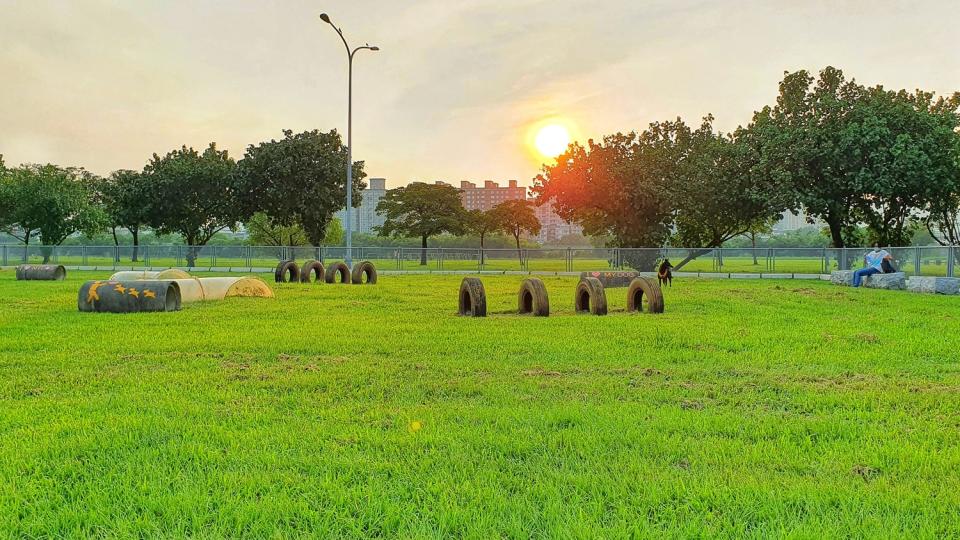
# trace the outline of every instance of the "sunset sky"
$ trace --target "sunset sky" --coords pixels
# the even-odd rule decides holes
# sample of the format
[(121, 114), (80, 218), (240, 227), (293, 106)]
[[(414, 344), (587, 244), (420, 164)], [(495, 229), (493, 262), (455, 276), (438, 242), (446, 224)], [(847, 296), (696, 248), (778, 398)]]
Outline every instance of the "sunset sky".
[(489, 0), (346, 1), (249, 0), (0, 0), (0, 152), (9, 164), (44, 162), (82, 166), (102, 175), (119, 168), (140, 169), (153, 152), (163, 153), (182, 144), (201, 147), (213, 140), (239, 158), (247, 144), (281, 136), (281, 129), (346, 129), (346, 59), (341, 41), (317, 16), (325, 10), (355, 46), (367, 41), (382, 51), (357, 53), (354, 75), (354, 158), (366, 160), (369, 175), (386, 177), (391, 187), (417, 180), (517, 180), (528, 185), (542, 161), (530, 145), (531, 129), (555, 118), (571, 126), (578, 140), (645, 127), (649, 122), (681, 116), (691, 123), (712, 112), (718, 128), (728, 130), (748, 121), (753, 110), (773, 101), (783, 71), (835, 65), (864, 83), (947, 93), (960, 90), (956, 2), (798, 1)]

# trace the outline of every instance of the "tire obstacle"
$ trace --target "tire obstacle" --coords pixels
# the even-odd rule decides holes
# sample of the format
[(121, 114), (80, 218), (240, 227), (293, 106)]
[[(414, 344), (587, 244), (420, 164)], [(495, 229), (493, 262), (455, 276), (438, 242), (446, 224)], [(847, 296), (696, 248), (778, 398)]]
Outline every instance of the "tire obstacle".
[(314, 281), (317, 283), (323, 283), (325, 278), (325, 270), (323, 265), (320, 261), (314, 260), (308, 260), (300, 270), (300, 283), (310, 283)]
[(486, 317), (487, 312), (486, 305), (486, 296), (483, 284), (481, 280), (477, 278), (464, 277), (462, 281), (459, 292), (459, 307), (458, 312), (460, 316), (479, 317)]
[(326, 269), (325, 276), (325, 282), (329, 284), (337, 283), (342, 284), (351, 284), (351, 276), (349, 267), (344, 262), (334, 262)]
[(549, 316), (550, 311), (548, 294), (544, 283), (539, 278), (528, 278), (523, 281), (518, 292), (518, 314), (532, 314), (533, 316), (544, 317)]
[(373, 263), (369, 261), (364, 261), (355, 265), (352, 271), (352, 284), (368, 284), (372, 285), (377, 283), (377, 272)]
[(661, 286), (657, 282), (650, 278), (644, 277), (637, 277), (630, 284), (627, 294), (627, 312), (632, 313), (639, 312), (643, 312), (643, 301), (646, 297), (648, 313), (656, 314), (664, 312), (664, 301)]
[(21, 281), (61, 281), (65, 279), (66, 275), (66, 270), (64, 266), (60, 265), (21, 265), (16, 267), (15, 272), (16, 280)]
[(294, 260), (280, 261), (275, 269), (275, 279), (276, 283), (299, 282), (301, 279), (300, 269)]
[(584, 277), (576, 286), (574, 306), (576, 314), (589, 314), (601, 316), (607, 314), (607, 304), (605, 292), (603, 285), (597, 278), (589, 277)]

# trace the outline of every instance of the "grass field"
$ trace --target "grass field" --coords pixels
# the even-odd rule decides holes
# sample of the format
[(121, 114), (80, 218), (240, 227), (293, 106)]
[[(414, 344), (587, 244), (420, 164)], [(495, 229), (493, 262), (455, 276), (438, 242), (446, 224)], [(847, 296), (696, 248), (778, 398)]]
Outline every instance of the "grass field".
[(77, 313), (76, 292), (82, 280), (106, 275), (73, 273), (66, 283), (15, 283), (12, 271), (0, 271), (0, 526), (6, 536), (219, 537), (574, 537), (949, 537), (960, 532), (960, 304), (957, 298), (841, 288), (808, 281), (677, 280), (665, 293), (667, 312), (661, 316), (624, 314), (625, 289), (608, 290), (612, 313), (604, 318), (572, 314), (573, 278), (545, 277), (554, 315), (538, 319), (512, 315), (519, 276), (484, 277), (492, 315), (482, 320), (456, 317), (457, 276), (384, 276), (378, 286), (277, 285), (275, 300), (238, 299), (188, 306), (180, 313), (120, 315)]

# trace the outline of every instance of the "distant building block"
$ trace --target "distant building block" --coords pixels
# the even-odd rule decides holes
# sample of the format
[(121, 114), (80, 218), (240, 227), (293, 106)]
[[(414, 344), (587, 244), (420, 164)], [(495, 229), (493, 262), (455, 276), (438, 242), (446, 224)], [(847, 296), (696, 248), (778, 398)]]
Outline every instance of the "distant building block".
[(960, 278), (935, 277), (921, 276), (911, 276), (907, 282), (907, 289), (914, 292), (949, 295), (955, 295), (960, 294)]

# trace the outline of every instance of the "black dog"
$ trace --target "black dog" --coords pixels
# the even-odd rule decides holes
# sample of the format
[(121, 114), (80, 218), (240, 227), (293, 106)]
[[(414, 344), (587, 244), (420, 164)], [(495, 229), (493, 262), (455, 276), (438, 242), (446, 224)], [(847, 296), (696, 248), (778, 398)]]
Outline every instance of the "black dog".
[(672, 270), (673, 266), (668, 259), (664, 259), (662, 263), (659, 265), (658, 274), (658, 281), (660, 285), (669, 284), (672, 288)]

